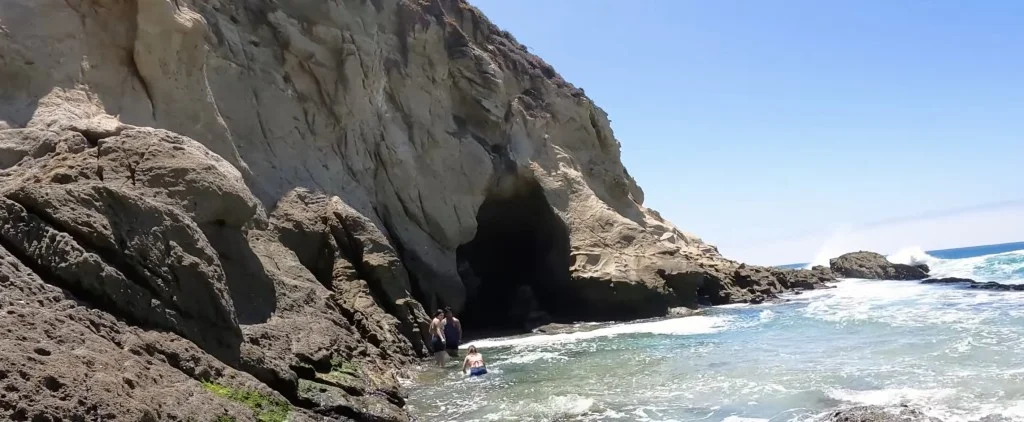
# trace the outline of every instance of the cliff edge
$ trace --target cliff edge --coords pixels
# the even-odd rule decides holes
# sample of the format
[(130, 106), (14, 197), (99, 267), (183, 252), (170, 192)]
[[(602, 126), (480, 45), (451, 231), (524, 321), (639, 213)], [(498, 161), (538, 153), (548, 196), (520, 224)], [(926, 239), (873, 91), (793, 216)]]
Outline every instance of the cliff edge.
[(408, 420), (395, 374), (425, 352), (426, 309), (453, 306), (469, 329), (521, 327), (550, 320), (611, 320), (665, 315), (669, 308), (760, 300), (791, 288), (814, 288), (834, 278), (826, 270), (811, 272), (746, 266), (722, 257), (716, 248), (680, 230), (643, 205), (643, 192), (620, 162), (619, 145), (601, 108), (462, 0), (257, 0), (245, 2), (182, 0), (8, 0), (0, 3), (0, 327), (6, 332), (0, 342), (0, 415), (14, 420), (72, 419), (73, 414), (104, 420)]

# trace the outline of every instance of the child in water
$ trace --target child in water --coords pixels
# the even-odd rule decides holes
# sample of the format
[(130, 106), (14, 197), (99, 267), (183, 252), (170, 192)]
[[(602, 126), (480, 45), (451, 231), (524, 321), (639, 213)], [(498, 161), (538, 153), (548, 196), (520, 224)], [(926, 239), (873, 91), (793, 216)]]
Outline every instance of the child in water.
[(463, 373), (467, 373), (467, 368), (470, 376), (479, 376), (487, 373), (483, 357), (474, 346), (469, 346), (468, 353), (464, 361), (463, 368)]

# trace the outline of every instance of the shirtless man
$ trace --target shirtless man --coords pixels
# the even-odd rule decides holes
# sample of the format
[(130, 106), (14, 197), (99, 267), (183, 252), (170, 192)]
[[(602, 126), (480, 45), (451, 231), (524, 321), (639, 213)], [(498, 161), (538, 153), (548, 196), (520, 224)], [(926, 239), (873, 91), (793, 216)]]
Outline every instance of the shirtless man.
[(443, 366), (446, 360), (447, 355), (445, 351), (444, 322), (444, 311), (439, 309), (435, 313), (434, 317), (430, 324), (429, 331), (431, 338), (429, 347), (435, 358), (435, 363), (439, 366)]
[(469, 346), (468, 353), (464, 361), (463, 368), (464, 375), (468, 370), (470, 376), (479, 376), (487, 373), (483, 357), (474, 346)]
[(450, 307), (445, 309), (444, 330), (446, 349), (448, 356), (452, 358), (458, 358), (458, 349), (462, 335), (462, 329), (460, 321), (455, 317)]

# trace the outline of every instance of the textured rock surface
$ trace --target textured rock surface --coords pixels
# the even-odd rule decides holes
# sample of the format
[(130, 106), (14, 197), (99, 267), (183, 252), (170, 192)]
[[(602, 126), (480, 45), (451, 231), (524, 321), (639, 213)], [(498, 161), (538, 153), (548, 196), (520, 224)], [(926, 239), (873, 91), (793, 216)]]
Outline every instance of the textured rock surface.
[(916, 409), (902, 406), (888, 408), (880, 406), (858, 406), (834, 411), (825, 416), (824, 421), (829, 422), (942, 422), (940, 419), (928, 416)]
[(882, 280), (921, 280), (929, 277), (925, 269), (910, 265), (893, 263), (887, 260), (885, 256), (874, 252), (860, 251), (845, 254), (830, 260), (830, 268), (835, 275), (840, 277)]
[[(834, 279), (828, 270), (794, 271), (740, 265), (643, 206), (643, 193), (619, 161), (619, 145), (601, 108), (464, 1), (138, 0), (9, 0), (0, 2), (0, 254), (7, 266), (2, 279), (4, 383), (28, 382), (24, 390), (0, 396), (0, 417), (34, 419), (36, 414), (67, 419), (70, 412), (101, 412), (103, 420), (205, 420), (223, 413), (248, 421), (266, 410), (239, 407), (235, 390), (261, 393), (268, 403), (285, 400), (295, 418), (407, 420), (395, 374), (423, 353), (428, 309), (453, 306), (468, 329), (522, 328), (551, 320), (618, 319), (665, 315), (672, 308), (762, 300), (786, 290), (815, 288)], [(54, 344), (49, 352), (33, 352), (35, 344)]]

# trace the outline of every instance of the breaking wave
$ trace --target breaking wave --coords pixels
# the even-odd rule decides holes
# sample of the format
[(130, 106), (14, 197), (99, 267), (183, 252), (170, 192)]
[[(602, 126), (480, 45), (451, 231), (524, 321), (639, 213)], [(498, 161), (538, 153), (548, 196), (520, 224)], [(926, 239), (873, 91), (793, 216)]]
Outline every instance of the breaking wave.
[(480, 347), (532, 346), (572, 342), (591, 339), (631, 334), (690, 335), (707, 334), (719, 332), (728, 328), (733, 318), (729, 317), (692, 316), (648, 322), (618, 324), (586, 331), (558, 334), (542, 334), (519, 337), (477, 340), (461, 346), (467, 349), (470, 345)]
[(1018, 250), (972, 257), (945, 259), (934, 256), (915, 246), (902, 249), (888, 256), (888, 260), (895, 263), (912, 264), (927, 264), (930, 268), (930, 274), (935, 277), (959, 277), (968, 278), (983, 282), (992, 281), (1011, 284), (1024, 283), (1024, 250)]

